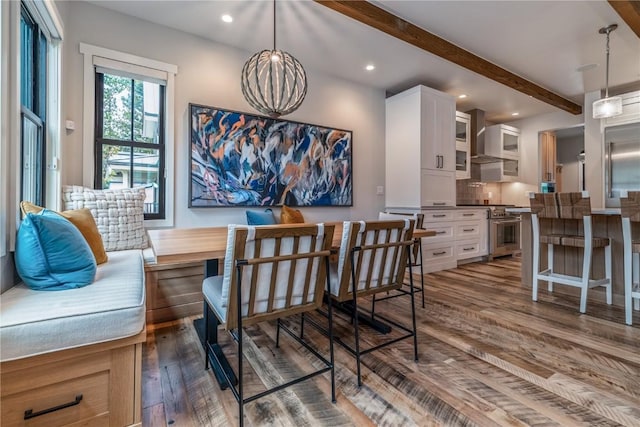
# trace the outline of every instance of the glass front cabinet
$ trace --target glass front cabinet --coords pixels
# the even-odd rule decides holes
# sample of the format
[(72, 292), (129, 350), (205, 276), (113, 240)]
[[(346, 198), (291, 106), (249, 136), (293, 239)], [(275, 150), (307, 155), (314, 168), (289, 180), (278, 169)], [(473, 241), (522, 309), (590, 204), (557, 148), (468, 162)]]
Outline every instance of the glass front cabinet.
[(470, 172), (470, 115), (462, 112), (456, 111), (456, 126), (455, 130), (456, 134), (456, 150), (455, 154), (456, 166), (456, 179), (468, 179), (471, 177)]

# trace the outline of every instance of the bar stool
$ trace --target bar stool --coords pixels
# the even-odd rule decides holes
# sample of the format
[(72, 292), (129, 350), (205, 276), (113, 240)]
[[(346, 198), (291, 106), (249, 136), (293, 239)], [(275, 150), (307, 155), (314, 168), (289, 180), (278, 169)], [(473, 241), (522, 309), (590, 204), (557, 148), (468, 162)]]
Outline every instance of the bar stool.
[[(533, 301), (537, 301), (539, 280), (548, 282), (548, 291), (552, 292), (554, 283), (562, 284), (581, 288), (580, 312), (585, 314), (588, 289), (599, 286), (605, 286), (607, 304), (611, 304), (612, 300), (611, 271), (611, 246), (609, 238), (593, 237), (592, 228), (590, 199), (587, 192), (579, 193), (531, 193), (530, 199), (533, 241), (533, 270), (532, 297)], [(582, 275), (574, 276), (559, 273), (554, 270), (554, 246), (559, 246), (583, 248)], [(540, 219), (549, 220), (582, 220), (583, 234), (550, 233), (540, 228)], [(589, 279), (594, 248), (604, 248), (605, 258), (605, 278), (596, 280)], [(540, 243), (547, 244), (547, 269), (540, 271)], [(552, 230), (556, 227), (548, 227)]]
[(636, 191), (632, 192), (622, 191), (620, 196), (623, 238), (625, 305), (625, 320), (627, 325), (632, 325), (632, 304), (636, 310), (640, 310), (640, 234), (636, 234), (636, 239), (634, 240), (633, 228), (636, 227), (636, 232), (638, 232), (640, 225), (640, 191)]

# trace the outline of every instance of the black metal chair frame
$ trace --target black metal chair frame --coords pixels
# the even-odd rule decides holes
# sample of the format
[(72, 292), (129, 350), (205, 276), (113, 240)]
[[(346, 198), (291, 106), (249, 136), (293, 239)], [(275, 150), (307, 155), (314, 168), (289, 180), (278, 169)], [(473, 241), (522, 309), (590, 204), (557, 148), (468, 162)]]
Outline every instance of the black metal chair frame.
[[(237, 345), (238, 361), (237, 377), (226, 359), (218, 343), (217, 336), (217, 327), (220, 323), (205, 300), (206, 309), (204, 313), (205, 331), (205, 371), (211, 365), (222, 390), (230, 388), (239, 405), (239, 425), (244, 426), (244, 405), (265, 396), (329, 371), (331, 372), (331, 402), (336, 403), (335, 390), (335, 368), (333, 346), (334, 342), (333, 331), (333, 308), (330, 300), (328, 304), (329, 316), (328, 331), (323, 327), (322, 331), (329, 339), (329, 351), (330, 355), (328, 360), (303, 340), (304, 313), (301, 314), (301, 331), (299, 337), (278, 319), (276, 333), (276, 348), (279, 348), (280, 327), (290, 336), (322, 362), (326, 366), (315, 371), (248, 397), (244, 397), (243, 380), (243, 361), (242, 300), (242, 268), (247, 265), (247, 260), (237, 260), (236, 265), (238, 281), (236, 296), (237, 302), (237, 321), (238, 327), (235, 332), (231, 331), (232, 336)], [(327, 274), (326, 282), (327, 292), (330, 292), (329, 267), (329, 261), (327, 256), (325, 262)], [(215, 331), (210, 331), (210, 317), (212, 313), (215, 322), (211, 324), (216, 326)]]
[[(372, 312), (375, 308), (375, 302), (410, 294), (411, 292), (422, 293), (421, 298), (422, 308), (425, 308), (424, 279), (421, 238), (414, 238), (414, 243), (418, 248), (416, 258), (412, 261), (411, 259), (413, 251), (410, 251), (408, 258), (408, 266), (410, 271), (409, 273), (411, 277), (409, 283), (405, 282), (402, 284), (409, 287), (409, 290), (402, 288), (397, 289), (395, 293), (390, 293), (389, 295), (379, 298), (374, 295), (372, 305)], [(420, 277), (421, 287), (413, 286), (411, 267), (420, 267)]]

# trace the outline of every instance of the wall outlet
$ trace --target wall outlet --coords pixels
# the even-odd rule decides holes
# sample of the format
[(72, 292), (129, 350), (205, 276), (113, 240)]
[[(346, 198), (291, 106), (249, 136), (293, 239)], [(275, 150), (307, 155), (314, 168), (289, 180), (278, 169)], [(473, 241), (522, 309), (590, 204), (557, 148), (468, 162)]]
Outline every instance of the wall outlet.
[(75, 130), (75, 122), (72, 120), (66, 120), (65, 122), (65, 126), (66, 130)]
[(384, 187), (382, 186), (377, 186), (376, 189), (376, 195), (384, 195)]

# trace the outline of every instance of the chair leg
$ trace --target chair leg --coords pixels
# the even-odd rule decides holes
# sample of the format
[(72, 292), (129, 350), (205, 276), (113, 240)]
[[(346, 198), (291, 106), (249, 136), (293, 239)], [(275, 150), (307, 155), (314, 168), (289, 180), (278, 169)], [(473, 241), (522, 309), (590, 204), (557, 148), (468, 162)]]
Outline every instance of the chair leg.
[[(548, 244), (547, 251), (547, 269), (548, 267), (550, 273), (553, 273), (554, 269), (554, 245), (552, 244)], [(553, 292), (554, 285), (554, 281), (548, 281), (548, 290), (549, 292)]]
[(203, 319), (205, 325), (204, 338), (205, 343), (204, 347), (205, 353), (205, 370), (209, 370), (209, 311), (209, 307), (206, 301), (204, 302)]
[(415, 302), (414, 298), (415, 294), (413, 284), (413, 280), (411, 271), (410, 267), (410, 284), (411, 296), (410, 294), (411, 299), (412, 321), (413, 330), (414, 352), (414, 361), (418, 362), (418, 355), (417, 334), (417, 329), (415, 311)]
[(539, 266), (539, 240), (534, 237), (533, 246), (533, 250), (532, 252), (533, 256), (532, 265), (532, 278), (533, 276), (532, 285), (532, 301), (538, 301), (538, 284), (539, 282), (538, 275), (540, 271)]
[(587, 296), (591, 263), (592, 253), (592, 249), (590, 245), (586, 243), (584, 250), (583, 260), (582, 275), (581, 291), (580, 308), (580, 313), (586, 313)]
[(360, 354), (359, 335), (358, 316), (358, 312), (357, 299), (355, 290), (354, 289), (352, 300), (353, 298), (353, 319), (355, 335), (355, 348), (357, 368), (357, 378), (358, 388), (360, 388), (362, 384), (361, 377), (361, 367)]
[(281, 324), (281, 319), (279, 318), (277, 318), (276, 325), (277, 325), (276, 330), (276, 348), (279, 348), (280, 328)]
[(611, 247), (611, 243), (604, 248), (605, 254), (605, 276), (608, 281), (606, 287), (606, 301), (608, 305), (612, 305), (612, 270)]
[(425, 299), (424, 278), (424, 273), (423, 268), (422, 253), (421, 242), (418, 248), (418, 255), (420, 259), (419, 263), (420, 271), (420, 276), (422, 292), (422, 308), (425, 308)]
[[(333, 309), (330, 286), (329, 282), (329, 278), (327, 276), (327, 285), (328, 322), (329, 346), (331, 369), (330, 373), (331, 377), (331, 393), (332, 403), (336, 403), (335, 390), (335, 368), (334, 351), (333, 328)], [(327, 272), (329, 269), (329, 264), (327, 259)]]
[(373, 322), (375, 315), (375, 301), (376, 303), (375, 293), (372, 297), (372, 302), (371, 315), (371, 319)]
[(301, 314), (300, 329), (300, 339), (303, 339), (304, 329), (305, 318), (305, 314), (303, 313)]
[(624, 260), (624, 284), (625, 306), (625, 323), (628, 325), (632, 325), (632, 290), (633, 286), (632, 267), (632, 262), (630, 250), (630, 245), (627, 247), (625, 247)]

